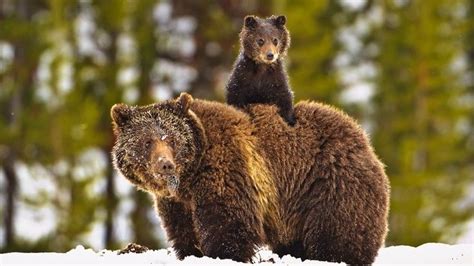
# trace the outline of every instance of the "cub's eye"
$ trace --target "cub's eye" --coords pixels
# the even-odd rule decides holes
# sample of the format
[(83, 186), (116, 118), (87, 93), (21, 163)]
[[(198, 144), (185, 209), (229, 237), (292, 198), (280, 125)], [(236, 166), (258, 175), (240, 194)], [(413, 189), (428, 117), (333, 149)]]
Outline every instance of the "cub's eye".
[(263, 46), (264, 42), (264, 40), (263, 39), (259, 39), (257, 42), (257, 43), (259, 46)]
[(273, 39), (273, 43), (276, 47), (278, 44), (278, 39), (274, 38), (276, 39)]

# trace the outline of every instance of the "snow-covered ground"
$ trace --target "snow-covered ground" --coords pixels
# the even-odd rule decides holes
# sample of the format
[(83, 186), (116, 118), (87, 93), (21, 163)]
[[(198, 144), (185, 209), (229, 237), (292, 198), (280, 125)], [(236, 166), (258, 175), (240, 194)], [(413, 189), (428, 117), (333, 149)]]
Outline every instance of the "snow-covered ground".
[[(189, 257), (182, 261), (178, 261), (175, 257), (171, 249), (164, 249), (138, 254), (131, 254), (117, 255), (116, 252), (106, 250), (98, 252), (79, 246), (74, 249), (66, 253), (10, 253), (0, 254), (0, 265), (23, 264), (151, 264), (168, 265), (172, 264), (191, 265), (208, 265), (212, 264), (239, 265), (239, 263), (229, 260)], [(384, 248), (379, 251), (379, 255), (376, 259), (375, 264), (436, 264), (440, 265), (453, 264), (457, 264), (474, 265), (473, 252), (474, 244), (465, 244), (451, 245), (435, 243), (429, 243), (418, 247), (400, 246), (396, 246)], [(288, 256), (281, 258), (267, 250), (260, 250), (256, 255), (254, 259), (255, 263), (270, 265), (274, 263), (288, 265), (298, 264), (323, 265), (333, 265), (334, 263), (311, 261), (304, 261)]]

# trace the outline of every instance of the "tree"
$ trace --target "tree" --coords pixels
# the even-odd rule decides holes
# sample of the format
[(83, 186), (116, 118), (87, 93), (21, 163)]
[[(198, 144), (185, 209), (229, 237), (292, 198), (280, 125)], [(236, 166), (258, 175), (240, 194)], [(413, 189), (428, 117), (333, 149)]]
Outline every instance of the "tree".
[[(44, 9), (44, 1), (37, 1), (32, 4), (24, 0), (5, 3), (0, 8), (0, 39), (10, 44), (14, 53), (11, 65), (5, 72), (0, 74), (1, 79), (0, 83), (3, 91), (0, 95), (1, 116), (0, 121), (0, 138), (1, 142), (0, 151), (1, 166), (6, 179), (6, 193), (3, 225), (5, 229), (5, 250), (13, 250), (18, 245), (15, 236), (15, 223), (14, 219), (18, 197), (18, 178), (15, 167), (16, 161), (28, 154), (28, 143), (22, 139), (28, 129), (27, 118), (32, 114), (31, 105), (33, 97), (33, 90), (29, 85), (34, 81), (34, 71), (37, 66), (39, 55), (38, 51), (44, 45), (42, 39), (36, 37), (39, 33), (39, 27), (34, 23), (33, 15), (39, 10)], [(29, 48), (28, 44), (33, 45), (33, 49)]]
[(312, 99), (338, 105), (339, 101), (339, 95), (342, 89), (338, 80), (337, 71), (334, 65), (334, 61), (341, 48), (338, 39), (338, 31), (341, 27), (339, 19), (343, 11), (338, 1), (309, 1), (297, 2), (287, 1), (284, 11), (288, 17), (288, 28), (290, 32), (292, 40), (289, 50), (289, 70), (290, 82), (295, 93), (296, 99)]
[(452, 61), (462, 52), (462, 26), (455, 10), (464, 2), (419, 1), (418, 0), (400, 2), (384, 1), (379, 2), (385, 13), (383, 26), (372, 35), (379, 50), (375, 60), (378, 66), (378, 75), (376, 79), (376, 90), (373, 100), (373, 116), (374, 128), (372, 139), (376, 150), (387, 167), (387, 172), (391, 180), (392, 194), (389, 237), (387, 243), (417, 245), (427, 242), (440, 241), (453, 241), (460, 232), (460, 226), (470, 215), (470, 208), (460, 208), (459, 204), (465, 195), (467, 185), (472, 176), (469, 172), (469, 164), (462, 158), (466, 158), (466, 142), (465, 133), (457, 129), (457, 125), (466, 115), (467, 109), (458, 104), (463, 95), (463, 87), (460, 83), (460, 73), (451, 70)]

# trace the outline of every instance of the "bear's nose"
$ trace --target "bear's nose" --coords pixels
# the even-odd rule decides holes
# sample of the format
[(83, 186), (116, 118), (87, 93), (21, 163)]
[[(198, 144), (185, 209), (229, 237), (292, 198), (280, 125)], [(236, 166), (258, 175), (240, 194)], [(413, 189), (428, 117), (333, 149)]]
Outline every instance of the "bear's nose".
[(269, 54), (268, 52), (266, 56), (268, 60), (272, 60), (274, 57), (273, 53), (271, 52), (269, 52)]
[(159, 158), (158, 161), (158, 169), (161, 174), (173, 174), (175, 170), (175, 164), (169, 160), (164, 158)]

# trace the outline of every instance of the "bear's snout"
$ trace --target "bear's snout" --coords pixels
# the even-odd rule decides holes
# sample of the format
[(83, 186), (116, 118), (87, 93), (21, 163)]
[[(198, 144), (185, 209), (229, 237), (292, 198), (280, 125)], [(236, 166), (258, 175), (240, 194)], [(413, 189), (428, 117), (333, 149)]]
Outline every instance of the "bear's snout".
[(163, 157), (159, 157), (157, 160), (156, 164), (156, 168), (155, 168), (158, 174), (167, 175), (171, 175), (175, 173), (176, 166), (175, 165), (172, 161)]
[(174, 175), (176, 171), (176, 165), (173, 158), (173, 152), (169, 145), (165, 141), (157, 140), (154, 145), (150, 160), (152, 167), (153, 175), (158, 176), (162, 176), (160, 177)]
[(273, 47), (266, 47), (262, 49), (260, 54), (259, 57), (260, 61), (267, 64), (271, 64), (273, 63), (277, 60), (279, 55), (277, 50), (275, 46), (271, 46)]

